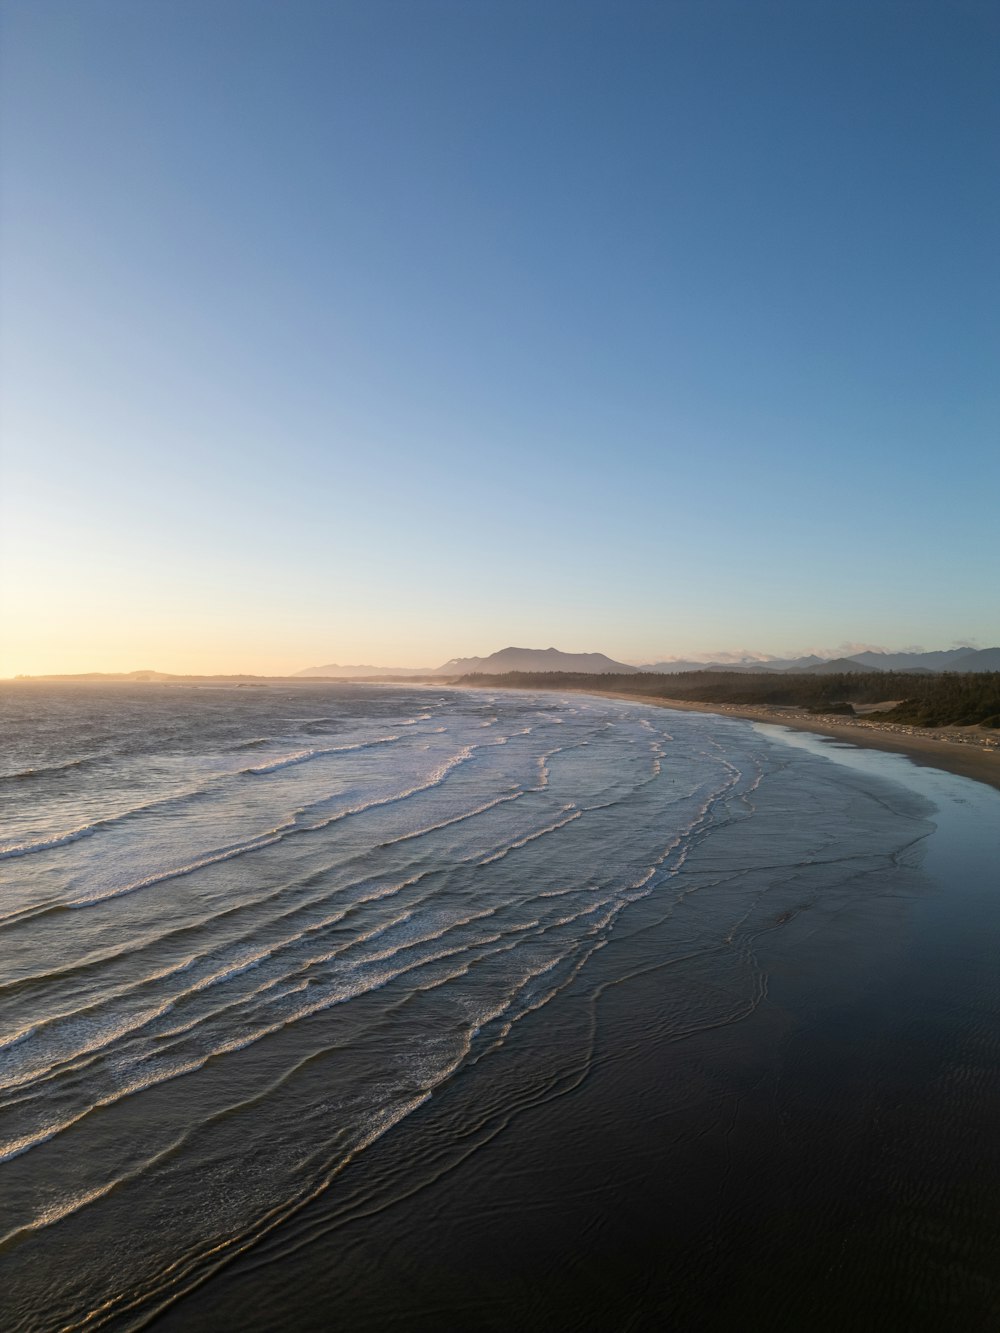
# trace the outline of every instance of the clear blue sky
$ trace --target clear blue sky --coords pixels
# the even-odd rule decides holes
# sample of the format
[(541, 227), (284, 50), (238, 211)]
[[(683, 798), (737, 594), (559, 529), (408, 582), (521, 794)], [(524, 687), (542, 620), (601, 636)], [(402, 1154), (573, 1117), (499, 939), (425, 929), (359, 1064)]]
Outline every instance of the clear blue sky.
[(422, 665), (515, 644), (601, 650), (628, 661), (739, 646), (778, 652), (857, 641), (892, 646), (1000, 642), (1000, 10), (995, 3), (536, 0), (304, 3), (300, 0), (5, 0), (1, 144), (4, 644), (0, 673), (79, 669), (286, 670), (328, 661)]

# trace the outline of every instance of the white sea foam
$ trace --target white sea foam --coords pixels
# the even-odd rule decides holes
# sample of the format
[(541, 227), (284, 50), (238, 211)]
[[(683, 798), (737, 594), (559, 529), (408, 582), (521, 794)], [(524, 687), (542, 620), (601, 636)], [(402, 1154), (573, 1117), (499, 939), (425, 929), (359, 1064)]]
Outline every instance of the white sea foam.
[(81, 825), (75, 828), (24, 842), (0, 844), (0, 860), (29, 855), (61, 847), (93, 834), (102, 820), (94, 823)]
[[(307, 749), (291, 753), (261, 764), (245, 768), (239, 771), (247, 775), (263, 775), (278, 771), (285, 768), (299, 764), (318, 757), (321, 752), (314, 749)], [(329, 753), (328, 750), (321, 753)]]
[(393, 743), (402, 739), (397, 733), (339, 746), (303, 749), (286, 754), (260, 764), (241, 769), (240, 773), (246, 775), (265, 775), (285, 768), (334, 755), (351, 753)]

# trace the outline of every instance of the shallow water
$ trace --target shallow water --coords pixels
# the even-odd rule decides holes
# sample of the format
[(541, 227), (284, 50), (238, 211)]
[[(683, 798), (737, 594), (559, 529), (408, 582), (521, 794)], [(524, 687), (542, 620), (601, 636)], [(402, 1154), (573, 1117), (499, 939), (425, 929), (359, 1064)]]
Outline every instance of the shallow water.
[[(715, 1308), (705, 1291), (758, 1261), (746, 1203), (769, 1216), (768, 1233), (809, 1236), (787, 1302), (793, 1327), (833, 1252), (842, 1202), (810, 1208), (805, 1179), (826, 1199), (848, 1165), (872, 1185), (871, 1089), (880, 1079), (931, 1124), (892, 1168), (903, 1185), (921, 1161), (944, 1153), (960, 1177), (961, 1140), (996, 1088), (996, 985), (984, 949), (996, 925), (997, 793), (905, 762), (726, 719), (574, 695), (310, 685), (249, 690), (185, 687), (5, 687), (0, 934), (0, 1305), (8, 1328), (140, 1327), (158, 1314), (179, 1327), (623, 1327)], [(900, 1072), (898, 1023), (916, 1021), (915, 1000), (934, 1016), (932, 1041), (906, 1053), (911, 1064), (974, 1048), (978, 1065), (947, 1103), (953, 1124), (929, 1115), (927, 1088)], [(969, 1252), (965, 1203), (938, 1207), (948, 1176), (916, 1202), (916, 1231), (950, 1226)], [(765, 1300), (765, 1285), (742, 1278), (743, 1301)], [(997, 1293), (980, 1278), (978, 1307), (985, 1312)], [(785, 1209), (768, 1202), (779, 1165)]]

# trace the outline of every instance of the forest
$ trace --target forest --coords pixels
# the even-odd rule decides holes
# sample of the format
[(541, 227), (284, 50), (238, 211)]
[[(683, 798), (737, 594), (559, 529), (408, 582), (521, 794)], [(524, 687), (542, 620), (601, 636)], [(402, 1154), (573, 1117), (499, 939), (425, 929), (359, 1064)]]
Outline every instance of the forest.
[(815, 712), (854, 713), (854, 705), (886, 703), (886, 709), (864, 713), (867, 718), (924, 727), (973, 726), (1000, 728), (1000, 672), (960, 673), (863, 672), (836, 674), (794, 674), (699, 671), (668, 675), (657, 673), (624, 674), (544, 673), (469, 674), (458, 682), (467, 685), (562, 689), (647, 695), (652, 698), (744, 706), (769, 705), (794, 706)]

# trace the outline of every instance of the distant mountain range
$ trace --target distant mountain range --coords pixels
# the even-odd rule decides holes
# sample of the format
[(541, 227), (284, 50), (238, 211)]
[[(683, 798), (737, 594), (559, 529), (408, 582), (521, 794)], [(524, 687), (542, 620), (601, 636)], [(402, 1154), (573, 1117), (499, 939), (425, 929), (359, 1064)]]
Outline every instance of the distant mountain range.
[(528, 672), (565, 671), (579, 673), (637, 673), (644, 668), (615, 661), (601, 653), (566, 653), (554, 648), (536, 649), (508, 647), (483, 658), (476, 657), (452, 659), (437, 670), (437, 674), (460, 675), (478, 672), (497, 674), (511, 671)]
[(863, 652), (850, 657), (823, 661), (803, 669), (812, 672), (890, 671), (915, 672), (933, 672), (950, 671), (964, 674), (1000, 670), (1000, 647), (977, 650), (962, 648), (922, 653), (893, 653)]
[(678, 660), (656, 663), (641, 669), (670, 674), (697, 670), (761, 672), (765, 671), (829, 673), (859, 671), (947, 671), (968, 672), (1000, 670), (1000, 648), (974, 650), (967, 647), (926, 652), (899, 652), (862, 651), (852, 655), (826, 658), (813, 654), (793, 659), (767, 658), (746, 656), (735, 660), (700, 661)]
[(328, 665), (311, 667), (296, 673), (300, 677), (342, 678), (377, 677), (452, 677), (477, 673), (496, 675), (511, 672), (554, 672), (635, 674), (641, 672), (675, 674), (692, 671), (799, 672), (823, 674), (876, 671), (932, 672), (949, 671), (964, 673), (1000, 670), (1000, 647), (973, 650), (966, 647), (926, 652), (898, 652), (863, 651), (851, 656), (826, 658), (813, 654), (793, 659), (769, 658), (748, 654), (729, 660), (736, 655), (720, 654), (717, 661), (673, 660), (638, 666), (616, 661), (601, 653), (567, 653), (555, 648), (539, 649), (508, 647), (484, 657), (454, 658), (436, 668), (410, 668)]
[(477, 673), (495, 675), (513, 672), (539, 673), (612, 674), (711, 672), (795, 673), (824, 674), (881, 671), (932, 673), (944, 671), (963, 673), (1000, 671), (1000, 646), (976, 650), (965, 647), (926, 652), (889, 652), (863, 650), (849, 656), (837, 655), (829, 657), (812, 654), (790, 660), (751, 653), (720, 653), (715, 660), (676, 659), (638, 666), (617, 661), (601, 653), (567, 653), (555, 648), (539, 649), (508, 647), (484, 657), (454, 658), (434, 668), (411, 668), (332, 664), (310, 667), (286, 677), (239, 675), (179, 675), (147, 669), (121, 673), (78, 673), (55, 675), (19, 676), (14, 679), (65, 681), (233, 684), (244, 688), (261, 687), (268, 681), (294, 679), (444, 679)]

